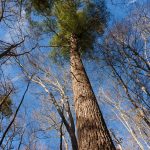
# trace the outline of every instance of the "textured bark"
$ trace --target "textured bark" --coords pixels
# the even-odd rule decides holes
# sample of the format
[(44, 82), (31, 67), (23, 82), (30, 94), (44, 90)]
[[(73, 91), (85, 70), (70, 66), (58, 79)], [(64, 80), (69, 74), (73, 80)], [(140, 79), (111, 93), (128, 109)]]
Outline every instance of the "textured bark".
[(71, 65), (72, 83), (74, 97), (74, 101), (76, 114), (76, 123), (78, 139), (78, 144), (79, 150), (115, 150), (115, 148), (107, 128), (100, 110), (95, 96), (88, 78), (78, 51), (79, 50), (77, 38), (74, 36), (72, 36), (71, 39), (70, 60)]

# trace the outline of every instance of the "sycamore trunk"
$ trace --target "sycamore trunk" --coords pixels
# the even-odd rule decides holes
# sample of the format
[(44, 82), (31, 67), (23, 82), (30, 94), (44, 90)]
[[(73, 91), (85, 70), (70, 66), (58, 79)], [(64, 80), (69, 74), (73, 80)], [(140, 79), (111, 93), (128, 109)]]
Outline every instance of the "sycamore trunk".
[(103, 118), (102, 114), (100, 110), (95, 96), (90, 83), (87, 75), (80, 57), (79, 50), (78, 42), (76, 36), (72, 36), (71, 38), (70, 59), (72, 82), (73, 92), (74, 96), (74, 100), (76, 116), (76, 123), (78, 140), (78, 144), (79, 150), (115, 150), (115, 148)]

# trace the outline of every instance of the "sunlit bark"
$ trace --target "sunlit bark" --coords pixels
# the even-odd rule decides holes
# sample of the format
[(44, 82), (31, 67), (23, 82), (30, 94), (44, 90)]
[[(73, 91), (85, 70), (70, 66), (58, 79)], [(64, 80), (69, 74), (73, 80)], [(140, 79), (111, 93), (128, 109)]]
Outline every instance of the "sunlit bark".
[(77, 124), (76, 125), (77, 129), (78, 139), (79, 150), (101, 150), (99, 149), (108, 150), (114, 150), (115, 148), (107, 128), (100, 110), (95, 96), (93, 91), (89, 80), (81, 60), (78, 50), (79, 50), (77, 38), (74, 36), (72, 36), (71, 41), (70, 61), (71, 65), (72, 84), (73, 90), (75, 107), (76, 115), (76, 120)]

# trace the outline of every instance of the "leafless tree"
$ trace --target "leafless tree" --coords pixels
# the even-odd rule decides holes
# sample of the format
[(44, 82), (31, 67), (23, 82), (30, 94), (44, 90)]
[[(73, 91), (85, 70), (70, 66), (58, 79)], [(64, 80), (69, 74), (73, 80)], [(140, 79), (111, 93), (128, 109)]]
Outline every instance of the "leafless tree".
[(149, 16), (149, 9), (148, 9), (150, 5), (146, 5), (148, 6), (143, 6), (136, 8), (128, 18), (126, 18), (122, 24), (121, 22), (116, 24), (110, 31), (108, 35), (105, 40), (104, 49), (103, 53), (107, 64), (111, 69), (118, 81), (122, 86), (125, 93), (128, 98), (132, 103), (133, 107), (136, 109), (140, 109), (143, 115), (143, 120), (148, 124), (146, 125), (150, 126), (149, 117), (149, 111), (150, 105), (149, 101), (150, 95), (149, 75), (150, 69), (150, 63), (149, 65), (150, 58), (149, 47), (148, 43), (149, 35), (149, 25), (150, 21)]
[[(62, 137), (64, 146), (68, 148), (65, 138), (65, 132), (67, 131), (68, 135), (69, 134), (72, 146), (73, 148), (77, 141), (75, 131), (74, 119), (72, 113), (71, 109), (72, 110), (69, 99), (71, 97), (67, 96), (66, 90), (64, 85), (67, 83), (68, 84), (67, 80), (65, 77), (69, 75), (62, 76), (61, 78), (56, 75), (52, 72), (51, 68), (43, 64), (48, 60), (46, 55), (42, 55), (41, 52), (36, 58), (30, 57), (28, 57), (28, 62), (30, 62), (26, 66), (17, 61), (18, 65), (22, 68), (22, 70), (25, 75), (25, 76), (30, 78), (30, 74), (35, 74), (33, 78), (32, 77), (32, 82), (42, 88), (42, 91), (39, 91), (39, 93), (42, 97), (41, 98), (41, 110), (40, 112), (38, 108), (39, 113), (37, 113), (33, 116), (36, 116), (36, 120), (38, 120), (41, 122), (41, 126), (43, 131), (49, 131), (51, 127), (52, 126), (58, 133), (60, 135), (62, 131), (60, 130), (61, 122), (63, 122), (63, 126), (65, 126), (65, 128), (63, 127), (63, 135)], [(43, 123), (47, 121), (47, 124)]]
[(29, 87), (30, 82), (29, 81), (26, 89), (19, 104), (14, 114), (12, 119), (8, 125), (5, 130), (2, 134), (0, 142), (0, 146), (2, 146), (4, 139), (6, 136), (6, 135), (9, 131), (15, 120), (18, 113), (18, 111), (19, 111), (24, 99)]

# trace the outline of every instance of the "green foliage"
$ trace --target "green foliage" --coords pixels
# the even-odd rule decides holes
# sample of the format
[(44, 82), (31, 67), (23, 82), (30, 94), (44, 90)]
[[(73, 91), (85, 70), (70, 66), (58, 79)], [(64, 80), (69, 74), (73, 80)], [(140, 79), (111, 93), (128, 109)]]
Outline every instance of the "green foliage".
[(2, 96), (0, 96), (0, 105), (1, 103), (0, 110), (0, 114), (5, 115), (3, 116), (10, 117), (12, 114), (12, 109), (11, 108), (12, 104), (12, 100), (8, 97), (4, 95)]
[[(52, 25), (50, 20), (55, 20), (55, 31), (53, 36), (50, 41), (50, 45), (53, 47), (50, 55), (52, 58), (56, 57), (63, 56), (68, 59), (69, 54), (70, 38), (74, 33), (78, 39), (78, 44), (80, 51), (82, 55), (86, 53), (90, 52), (90, 54), (93, 49), (93, 45), (96, 39), (99, 35), (102, 35), (104, 28), (106, 25), (107, 16), (108, 14), (103, 0), (99, 0), (98, 4), (94, 1), (90, 0), (75, 0), (77, 1), (71, 0), (57, 0), (53, 1), (45, 0), (41, 2), (38, 1), (40, 0), (32, 0), (35, 10), (42, 15), (44, 12), (47, 16), (46, 16), (47, 21), (47, 26), (51, 28), (51, 26), (53, 31), (54, 27)], [(47, 13), (48, 8), (50, 11), (50, 13)], [(49, 18), (48, 20), (47, 17)]]
[[(89, 52), (89, 50), (93, 50), (93, 43), (94, 43), (97, 36), (99, 33), (99, 35), (103, 33), (103, 30), (106, 23), (106, 18), (107, 12), (105, 15), (104, 13), (105, 9), (102, 10), (98, 9), (97, 4), (91, 3), (93, 2), (84, 3), (80, 1), (77, 1), (79, 2), (75, 4), (73, 0), (61, 0), (63, 1), (58, 1), (55, 3), (54, 10), (53, 10), (57, 21), (58, 33), (58, 34), (53, 37), (51, 41), (51, 45), (56, 45), (60, 48), (54, 48), (52, 53), (54, 54), (54, 52), (53, 51), (60, 51), (55, 53), (65, 56), (68, 56), (69, 52), (69, 43), (71, 35), (74, 34), (77, 36), (80, 49), (80, 53), (83, 54), (87, 52)], [(99, 14), (103, 12), (104, 15), (102, 18)], [(57, 55), (53, 55), (52, 55), (53, 57)], [(81, 8), (81, 4), (83, 5)]]

